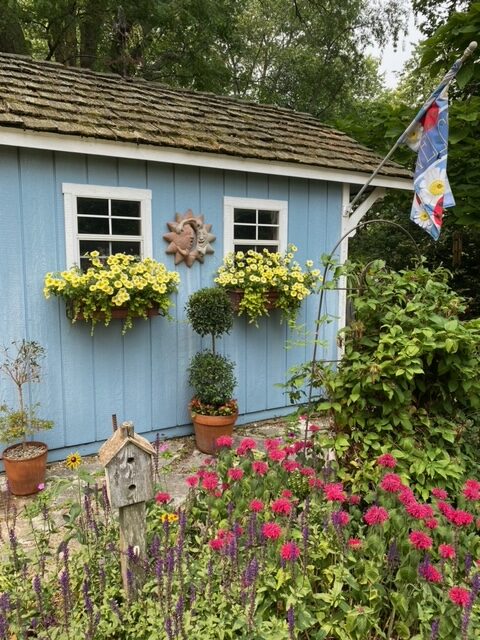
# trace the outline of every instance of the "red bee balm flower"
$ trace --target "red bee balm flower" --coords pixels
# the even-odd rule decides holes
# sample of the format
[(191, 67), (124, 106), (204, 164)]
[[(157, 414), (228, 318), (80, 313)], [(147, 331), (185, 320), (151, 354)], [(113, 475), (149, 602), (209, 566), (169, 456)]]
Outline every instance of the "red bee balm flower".
[(285, 498), (280, 498), (272, 502), (271, 507), (272, 511), (276, 514), (283, 515), (290, 515), (292, 508), (292, 506), (289, 500)]
[(419, 531), (412, 531), (409, 536), (410, 543), (417, 549), (422, 550), (430, 549), (432, 546), (432, 539), (428, 535), (423, 532)]
[(364, 521), (370, 526), (382, 524), (389, 519), (389, 514), (385, 508), (376, 506), (371, 506), (366, 512), (363, 517)]
[(462, 587), (452, 587), (449, 591), (449, 597), (451, 602), (463, 608), (468, 604), (470, 596), (470, 592), (466, 589)]
[(300, 549), (293, 541), (289, 541), (282, 545), (281, 550), (281, 556), (283, 560), (294, 561), (299, 557), (300, 553)]
[(394, 456), (390, 454), (387, 453), (382, 455), (377, 458), (377, 464), (380, 466), (390, 468), (395, 468), (397, 464), (397, 462)]
[(273, 522), (267, 522), (262, 527), (262, 533), (265, 538), (269, 539), (274, 540), (278, 539), (281, 535), (282, 531), (281, 527), (277, 524)]
[(447, 559), (451, 559), (455, 557), (456, 555), (455, 549), (450, 545), (446, 544), (442, 544), (440, 545), (439, 546), (439, 552), (442, 558)]
[(155, 497), (155, 501), (159, 504), (164, 504), (168, 503), (171, 499), (171, 498), (170, 494), (163, 492), (158, 492)]
[(257, 499), (255, 499), (251, 501), (249, 505), (249, 509), (254, 512), (257, 513), (263, 510), (264, 506), (264, 504), (261, 500)]
[(388, 492), (395, 493), (401, 490), (404, 486), (401, 479), (397, 474), (393, 473), (387, 473), (383, 478), (380, 484), (380, 486), (383, 490)]
[(221, 436), (216, 439), (216, 446), (219, 448), (225, 447), (226, 448), (231, 448), (233, 444), (233, 438), (229, 436)]
[(462, 492), (465, 498), (471, 501), (476, 501), (480, 500), (480, 482), (473, 480), (467, 480), (463, 488)]
[(432, 494), (435, 498), (443, 500), (446, 500), (448, 497), (448, 493), (446, 490), (439, 488), (436, 488), (432, 489)]
[(267, 463), (262, 461), (254, 461), (252, 464), (252, 469), (254, 473), (260, 476), (263, 476), (267, 474), (269, 468)]
[(334, 502), (343, 502), (347, 500), (347, 497), (343, 489), (343, 485), (340, 483), (331, 483), (323, 485), (323, 490), (325, 494), (327, 501)]
[(234, 481), (240, 480), (242, 479), (244, 475), (244, 471), (240, 468), (232, 468), (228, 469), (227, 474), (230, 479)]
[(186, 480), (187, 484), (192, 488), (197, 486), (199, 481), (199, 480), (198, 476), (190, 476), (186, 478)]
[(347, 542), (348, 546), (352, 549), (355, 550), (361, 548), (362, 544), (362, 542), (360, 539), (356, 538), (350, 538)]
[(241, 456), (245, 455), (248, 451), (254, 450), (256, 446), (256, 442), (254, 439), (250, 438), (244, 438), (240, 443), (239, 447), (237, 449), (237, 454)]

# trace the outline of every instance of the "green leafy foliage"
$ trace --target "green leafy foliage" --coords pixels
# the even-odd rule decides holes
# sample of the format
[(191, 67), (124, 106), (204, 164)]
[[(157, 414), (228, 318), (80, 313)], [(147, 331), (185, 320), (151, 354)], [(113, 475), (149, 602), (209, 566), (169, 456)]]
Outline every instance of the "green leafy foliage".
[(188, 381), (194, 390), (194, 397), (205, 405), (212, 405), (215, 407), (219, 407), (225, 404), (232, 399), (233, 394), (236, 383), (234, 372), (235, 365), (228, 357), (208, 351), (200, 351), (192, 359), (188, 370), (189, 374)]
[(201, 336), (210, 335), (212, 338), (212, 345), (213, 347), (215, 338), (230, 332), (233, 324), (233, 313), (230, 301), (225, 290), (218, 287), (201, 288), (192, 294), (191, 294), (186, 305), (186, 312), (187, 318), (195, 332)]
[(318, 385), (322, 385), (329, 400), (318, 407), (330, 411), (334, 419), (336, 435), (347, 439), (348, 446), (339, 451), (351, 475), (364, 489), (369, 477), (363, 477), (358, 468), (387, 447), (396, 449), (403, 471), (416, 481), (424, 491), (438, 482), (447, 486), (456, 486), (471, 461), (469, 454), (478, 460), (468, 445), (468, 434), (476, 420), (480, 402), (480, 385), (477, 374), (480, 364), (480, 320), (463, 321), (459, 317), (466, 303), (448, 287), (448, 273), (442, 268), (430, 273), (423, 265), (413, 270), (397, 272), (386, 270), (382, 261), (372, 263), (364, 278), (361, 290), (351, 295), (356, 317), (343, 333), (345, 354), (337, 369), (319, 365), (315, 375)]

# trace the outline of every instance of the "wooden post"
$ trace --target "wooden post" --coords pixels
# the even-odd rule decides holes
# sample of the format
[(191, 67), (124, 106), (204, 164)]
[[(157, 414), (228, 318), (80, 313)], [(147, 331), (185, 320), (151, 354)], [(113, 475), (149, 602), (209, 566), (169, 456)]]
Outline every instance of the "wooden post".
[(144, 564), (146, 557), (146, 514), (145, 503), (154, 495), (153, 470), (154, 448), (147, 440), (135, 434), (132, 422), (124, 422), (101, 448), (99, 454), (100, 462), (105, 465), (106, 484), (111, 506), (119, 509), (121, 568), (123, 586), (129, 598), (135, 598), (143, 584), (145, 576)]

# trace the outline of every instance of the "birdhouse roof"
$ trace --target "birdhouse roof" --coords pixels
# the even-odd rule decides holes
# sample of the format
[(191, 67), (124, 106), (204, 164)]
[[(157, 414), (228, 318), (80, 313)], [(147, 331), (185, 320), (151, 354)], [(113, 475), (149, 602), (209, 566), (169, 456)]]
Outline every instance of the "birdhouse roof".
[(151, 443), (145, 438), (135, 433), (131, 436), (124, 437), (124, 435), (119, 428), (102, 446), (99, 451), (99, 461), (103, 466), (107, 466), (118, 453), (129, 443), (134, 445), (147, 454), (153, 455), (155, 450)]

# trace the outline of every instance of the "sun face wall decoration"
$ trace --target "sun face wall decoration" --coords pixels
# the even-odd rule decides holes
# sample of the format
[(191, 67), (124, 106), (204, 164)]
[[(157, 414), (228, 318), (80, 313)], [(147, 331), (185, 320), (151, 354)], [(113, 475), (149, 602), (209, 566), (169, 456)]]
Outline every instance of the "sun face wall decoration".
[(175, 257), (175, 264), (179, 264), (183, 261), (189, 268), (197, 260), (202, 263), (206, 254), (213, 254), (214, 251), (210, 244), (216, 239), (216, 236), (210, 233), (212, 224), (205, 224), (203, 215), (195, 216), (190, 208), (184, 214), (176, 213), (175, 221), (166, 223), (170, 231), (162, 237), (169, 243), (166, 252), (168, 254), (173, 254)]

